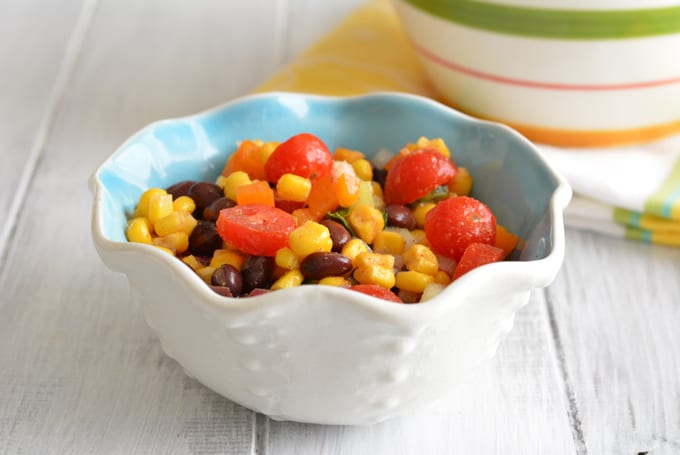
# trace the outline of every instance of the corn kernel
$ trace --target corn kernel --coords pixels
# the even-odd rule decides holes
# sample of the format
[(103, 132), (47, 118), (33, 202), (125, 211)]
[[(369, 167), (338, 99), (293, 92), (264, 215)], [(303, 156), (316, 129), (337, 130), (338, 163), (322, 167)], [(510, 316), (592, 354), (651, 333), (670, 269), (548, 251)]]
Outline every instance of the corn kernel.
[(184, 252), (188, 249), (189, 243), (188, 235), (184, 232), (180, 231), (178, 232), (174, 232), (161, 237), (157, 237), (152, 240), (153, 244), (157, 246), (162, 246), (174, 251), (176, 254), (180, 254)]
[(359, 183), (358, 200), (352, 205), (355, 207), (361, 205), (367, 205), (372, 207), (375, 205), (374, 200), (373, 182), (365, 181), (360, 179)]
[(306, 201), (311, 190), (312, 185), (309, 179), (293, 174), (287, 173), (280, 177), (276, 185), (278, 195), (283, 199), (298, 202), (302, 202)]
[(177, 211), (181, 211), (189, 214), (193, 213), (196, 207), (194, 200), (190, 197), (185, 195), (186, 196), (181, 196), (173, 201), (173, 210)]
[(164, 236), (171, 233), (181, 230), (180, 212), (173, 212), (162, 218), (161, 218), (154, 223), (154, 229), (155, 233), (159, 236)]
[(126, 234), (128, 241), (137, 243), (152, 244), (152, 237), (150, 227), (151, 225), (147, 218), (141, 217), (136, 217), (129, 221)]
[(289, 247), (285, 247), (278, 250), (275, 255), (275, 263), (280, 267), (286, 270), (292, 270), (300, 268), (300, 261), (293, 251)]
[(154, 227), (155, 233), (159, 236), (164, 236), (176, 232), (184, 232), (189, 236), (197, 224), (197, 220), (189, 213), (182, 211), (174, 211), (155, 222)]
[(454, 193), (459, 196), (466, 196), (470, 194), (473, 181), (472, 177), (467, 168), (463, 167), (459, 167), (457, 172), (448, 184), (449, 190), (452, 193)]
[(261, 163), (266, 163), (268, 159), (273, 152), (280, 144), (280, 142), (266, 142), (261, 145), (258, 151), (259, 157)]
[(216, 269), (225, 264), (231, 265), (235, 268), (240, 271), (242, 268), (244, 261), (244, 256), (240, 253), (230, 249), (218, 249), (214, 251), (214, 252), (209, 265), (210, 267), (214, 267)]
[(335, 151), (334, 156), (334, 160), (339, 161), (345, 161), (351, 164), (356, 161), (365, 158), (365, 156), (362, 152), (341, 147), (337, 147)]
[(371, 163), (365, 159), (359, 159), (351, 163), (351, 164), (354, 169), (356, 174), (361, 180), (368, 181), (372, 181), (373, 177), (373, 171)]
[(368, 205), (361, 204), (351, 209), (348, 216), (348, 220), (355, 233), (357, 234), (359, 238), (370, 244), (374, 242), (376, 235), (384, 229), (384, 221), (383, 214), (377, 209)]
[(238, 188), (245, 185), (252, 183), (250, 178), (246, 172), (240, 171), (236, 171), (227, 176), (224, 180), (224, 193), (226, 197), (234, 201), (237, 201), (237, 196)]
[(330, 277), (325, 277), (318, 281), (318, 284), (323, 285), (333, 286), (340, 287), (351, 287), (351, 282), (344, 277), (340, 276), (328, 276)]
[(289, 236), (289, 242), (291, 250), (301, 259), (312, 253), (317, 252), (330, 252), (332, 248), (333, 244), (329, 231), (327, 227), (313, 221), (307, 221), (301, 226), (292, 231)]
[(198, 222), (190, 213), (184, 212), (180, 212), (180, 216), (182, 224), (182, 229), (189, 237), (192, 233), (194, 228), (197, 226)]
[(423, 302), (431, 299), (437, 295), (444, 290), (446, 286), (435, 282), (427, 285), (424, 290), (419, 301)]
[(439, 271), (438, 261), (436, 256), (432, 250), (426, 246), (419, 244), (415, 244), (403, 253), (404, 264), (408, 270), (424, 273), (434, 276)]
[(404, 252), (405, 244), (405, 240), (399, 233), (392, 231), (387, 231), (383, 230), (376, 235), (373, 244), (374, 251), (378, 253), (386, 253), (394, 255), (399, 255)]
[(196, 273), (200, 276), (202, 280), (208, 284), (211, 284), (212, 278), (212, 276), (215, 270), (215, 268), (208, 266), (196, 270)]
[(415, 229), (410, 231), (415, 240), (415, 243), (420, 244), (427, 246), (429, 246), (429, 242), (426, 235), (425, 231), (421, 229)]
[(450, 152), (444, 140), (440, 138), (430, 139), (426, 137), (420, 137), (415, 144), (408, 144), (407, 148), (410, 150), (413, 150), (421, 148), (428, 148), (433, 149), (437, 151), (448, 158), (451, 156)]
[(450, 275), (446, 272), (442, 270), (439, 270), (434, 276), (434, 282), (440, 284), (444, 285), (448, 285), (451, 281), (451, 279)]
[(389, 289), (393, 287), (396, 281), (394, 271), (394, 256), (382, 254), (365, 252), (356, 257), (357, 267), (354, 273), (354, 278), (359, 282), (363, 284), (376, 284)]
[(341, 250), (341, 254), (351, 259), (354, 267), (357, 266), (356, 262), (356, 258), (362, 253), (371, 251), (371, 249), (367, 243), (362, 240), (357, 238), (353, 238), (347, 242)]
[(140, 197), (135, 213), (136, 216), (141, 216), (148, 217), (148, 210), (150, 201), (153, 196), (160, 195), (166, 195), (167, 193), (164, 189), (158, 188), (152, 188), (145, 191)]
[(277, 290), (299, 286), (303, 283), (303, 277), (302, 273), (298, 270), (290, 270), (273, 283), (270, 289)]
[(154, 245), (154, 247), (162, 251), (171, 255), (175, 256), (175, 252), (171, 249), (163, 246), (158, 245)]
[(148, 218), (151, 223), (155, 225), (158, 220), (172, 213), (173, 209), (173, 205), (172, 196), (169, 194), (155, 194), (150, 198), (148, 208)]
[(226, 180), (227, 177), (223, 175), (219, 175), (216, 179), (215, 182), (216, 185), (223, 189), (224, 189), (225, 184)]
[(408, 271), (401, 271), (396, 274), (396, 285), (399, 289), (418, 293), (422, 293), (427, 285), (434, 282), (434, 277), (428, 274), (410, 270)]
[(416, 221), (417, 227), (422, 228), (424, 227), (425, 218), (428, 212), (434, 208), (436, 204), (432, 202), (421, 202), (416, 205), (412, 212)]
[(373, 205), (376, 209), (383, 210), (385, 207), (384, 197), (382, 188), (378, 182), (373, 181), (371, 184), (373, 192), (372, 193), (372, 201)]
[(182, 258), (182, 261), (185, 263), (195, 271), (196, 271), (205, 267), (194, 255), (189, 255)]
[(374, 198), (376, 195), (382, 199), (384, 196), (383, 190), (381, 186), (378, 182), (372, 181), (371, 180), (371, 184)]

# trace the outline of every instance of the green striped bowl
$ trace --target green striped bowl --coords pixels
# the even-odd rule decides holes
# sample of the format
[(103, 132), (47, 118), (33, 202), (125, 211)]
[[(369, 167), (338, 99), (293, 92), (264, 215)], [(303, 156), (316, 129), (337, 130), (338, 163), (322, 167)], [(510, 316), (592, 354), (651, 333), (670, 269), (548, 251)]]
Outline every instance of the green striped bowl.
[(647, 141), (680, 131), (680, 0), (600, 0), (596, 2), (580, 0), (505, 0), (481, 1), (459, 0), (393, 0), (400, 19), (433, 84), (448, 103), (473, 115), (509, 124), (534, 141), (566, 146), (605, 146)]

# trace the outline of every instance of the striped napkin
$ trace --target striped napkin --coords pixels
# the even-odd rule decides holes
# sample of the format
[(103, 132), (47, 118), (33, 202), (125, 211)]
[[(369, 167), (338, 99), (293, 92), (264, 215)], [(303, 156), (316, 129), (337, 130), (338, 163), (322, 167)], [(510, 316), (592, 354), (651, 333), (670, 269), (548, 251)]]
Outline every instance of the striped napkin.
[[(607, 235), (666, 245), (680, 246), (680, 134), (641, 145), (602, 149), (572, 149), (536, 144), (546, 157), (566, 178), (574, 190), (574, 198), (565, 212), (565, 221), (568, 226), (592, 231)], [(280, 90), (339, 96), (356, 95), (374, 91), (396, 91), (413, 93), (438, 99), (437, 94), (427, 80), (419, 61), (388, 0), (371, 0), (352, 14), (334, 30), (257, 89), (258, 92)]]

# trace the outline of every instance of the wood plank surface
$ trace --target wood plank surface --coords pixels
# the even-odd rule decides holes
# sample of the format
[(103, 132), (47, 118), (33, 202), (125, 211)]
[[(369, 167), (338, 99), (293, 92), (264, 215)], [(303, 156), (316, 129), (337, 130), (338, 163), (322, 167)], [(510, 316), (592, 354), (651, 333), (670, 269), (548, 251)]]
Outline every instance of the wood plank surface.
[(3, 261), (1, 253), (9, 238), (17, 216), (21, 211), (20, 204), (36, 164), (43, 152), (44, 140), (49, 130), (63, 90), (63, 84), (72, 68), (73, 58), (79, 47), (79, 30), (88, 22), (87, 11), (82, 8), (85, 0), (69, 0), (46, 3), (40, 0), (2, 0), (0, 4), (0, 28), (2, 37), (0, 43), (0, 154), (3, 163), (0, 167), (0, 211), (3, 215), (0, 219), (0, 265)]
[[(21, 216), (0, 281), (3, 292), (0, 308), (0, 364), (7, 367), (0, 369), (0, 453), (249, 453), (253, 448), (255, 414), (220, 397), (185, 376), (181, 368), (165, 356), (139, 310), (129, 302), (126, 279), (104, 268), (94, 251), (89, 233), (90, 195), (87, 184), (90, 174), (127, 136), (150, 121), (195, 112), (246, 92), (276, 68), (268, 58), (275, 40), (272, 15), (261, 14), (262, 3), (203, 1), (201, 9), (189, 2), (104, 0), (98, 4), (75, 68), (69, 79), (42, 157), (21, 210), (38, 216)], [(257, 27), (237, 25), (252, 23), (257, 18)], [(242, 52), (244, 42), (249, 43), (248, 52)]]
[(666, 248), (607, 238), (589, 233), (569, 231), (567, 254), (563, 270), (548, 292), (550, 313), (555, 330), (559, 353), (563, 360), (569, 395), (575, 407), (575, 422), (581, 453), (596, 454), (648, 453), (663, 455), (680, 453), (680, 249)]

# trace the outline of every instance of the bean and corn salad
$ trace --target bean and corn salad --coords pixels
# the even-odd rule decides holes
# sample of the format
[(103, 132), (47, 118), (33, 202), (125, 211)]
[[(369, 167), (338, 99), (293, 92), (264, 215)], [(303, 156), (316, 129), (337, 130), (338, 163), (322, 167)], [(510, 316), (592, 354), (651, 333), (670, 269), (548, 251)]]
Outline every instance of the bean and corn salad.
[(491, 210), (481, 202), (469, 196), (473, 181), (468, 169), (456, 165), (444, 140), (421, 137), (395, 153), (381, 151), (371, 161), (360, 151), (339, 147), (332, 154), (320, 138), (308, 133), (300, 133), (281, 143), (246, 140), (240, 142), (216, 181), (182, 181), (167, 188), (150, 188), (142, 194), (128, 222), (126, 234), (128, 241), (152, 245), (178, 258), (196, 273), (218, 294), (229, 297), (244, 297), (307, 284), (340, 286), (398, 303), (418, 303), (432, 298), (451, 282), (475, 267), (504, 259), (518, 246), (519, 238), (497, 222)]

